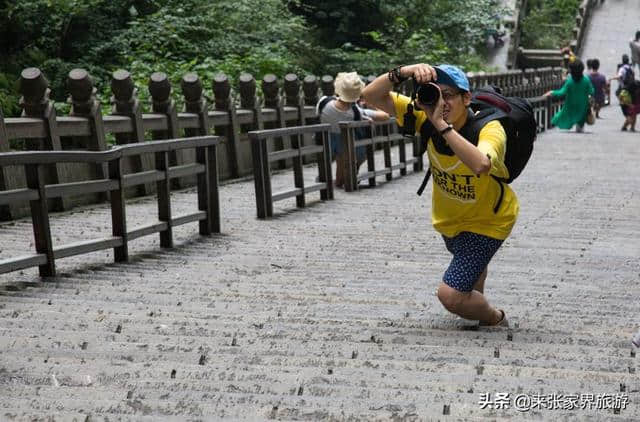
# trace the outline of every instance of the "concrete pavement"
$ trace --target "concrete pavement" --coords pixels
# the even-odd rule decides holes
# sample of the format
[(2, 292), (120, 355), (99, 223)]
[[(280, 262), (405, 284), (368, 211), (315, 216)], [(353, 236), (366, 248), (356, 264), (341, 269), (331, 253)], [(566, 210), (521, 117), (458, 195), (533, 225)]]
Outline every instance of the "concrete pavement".
[[(294, 200), (276, 203), (276, 217), (265, 222), (256, 220), (252, 180), (222, 186), (223, 235), (199, 238), (195, 224), (175, 229), (176, 249), (160, 251), (157, 239), (143, 238), (131, 244), (132, 262), (113, 265), (109, 253), (97, 253), (58, 261), (59, 277), (42, 283), (32, 270), (0, 276), (0, 420), (367, 420), (637, 420), (640, 413), (640, 385), (637, 356), (629, 341), (640, 325), (640, 197), (638, 193), (640, 133), (618, 132), (622, 121), (618, 107), (606, 107), (600, 120), (584, 134), (554, 130), (539, 136), (531, 162), (513, 186), (521, 201), (521, 214), (513, 232), (490, 266), (486, 292), (489, 300), (507, 311), (512, 329), (480, 329), (445, 312), (432, 293), (450, 259), (439, 236), (429, 225), (430, 188), (421, 199), (415, 195), (422, 173), (349, 194), (337, 190), (335, 201), (313, 203), (305, 210), (296, 210)], [(109, 208), (95, 205), (56, 215), (51, 225), (58, 243), (110, 234)], [(595, 15), (584, 52), (607, 63), (610, 32), (597, 26), (615, 18), (614, 32), (625, 39), (633, 34), (620, 26), (635, 18), (615, 9), (634, 2), (609, 0)], [(0, 259), (33, 250), (29, 220), (0, 224)], [(130, 227), (145, 223), (157, 212), (154, 200), (140, 199), (129, 205)], [(176, 214), (196, 208), (196, 194), (189, 190), (175, 193)], [(274, 191), (293, 184), (290, 171), (274, 176)]]
[[(103, 252), (59, 261), (60, 276), (43, 284), (30, 272), (2, 276), (4, 291), (0, 299), (0, 419), (17, 420), (51, 416), (56, 420), (113, 420), (303, 419), (308, 420), (430, 420), (452, 418), (596, 420), (634, 420), (640, 412), (638, 365), (629, 341), (639, 324), (640, 235), (637, 157), (640, 134), (617, 132), (618, 111), (611, 106), (586, 134), (552, 131), (539, 137), (531, 163), (514, 185), (523, 208), (514, 232), (494, 260), (486, 286), (489, 299), (508, 313), (513, 329), (469, 329), (470, 324), (446, 313), (432, 293), (449, 259), (441, 240), (429, 225), (429, 193), (420, 199), (414, 194), (423, 174), (416, 174), (349, 195), (338, 190), (336, 200), (296, 211), (293, 201), (277, 203), (275, 219), (259, 222), (255, 217), (251, 180), (222, 187), (224, 234), (210, 238), (197, 237), (195, 227), (179, 227), (175, 250), (159, 251), (155, 239), (133, 243), (134, 260), (118, 266)], [(561, 410), (538, 408), (529, 411), (481, 407), (482, 394), (536, 395), (599, 394), (630, 401), (616, 416), (612, 408)], [(61, 242), (109, 231), (108, 209), (98, 206), (57, 215), (52, 227)], [(1, 224), (2, 256), (9, 256), (29, 248), (29, 221)], [(129, 216), (140, 224), (156, 209), (153, 201), (144, 198), (128, 208)], [(180, 208), (195, 207), (195, 192), (178, 192)], [(290, 172), (274, 177), (275, 187), (291, 184)]]

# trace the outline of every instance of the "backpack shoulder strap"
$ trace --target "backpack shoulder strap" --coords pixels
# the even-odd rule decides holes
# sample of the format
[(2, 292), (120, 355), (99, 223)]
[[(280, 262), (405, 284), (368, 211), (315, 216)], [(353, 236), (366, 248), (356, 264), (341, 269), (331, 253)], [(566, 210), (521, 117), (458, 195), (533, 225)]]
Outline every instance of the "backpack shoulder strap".
[(353, 112), (354, 116), (354, 121), (358, 121), (362, 119), (362, 114), (360, 110), (360, 109), (355, 102), (353, 104), (352, 102), (351, 108)]
[(320, 116), (323, 110), (327, 104), (331, 101), (336, 99), (336, 97), (334, 96), (324, 96), (320, 98), (316, 107), (316, 115)]
[(430, 167), (429, 167), (426, 172), (425, 176), (417, 192), (417, 196), (421, 196), (426, 186), (431, 175), (431, 171)]
[[(423, 124), (420, 129), (420, 147), (419, 156), (421, 157), (427, 150), (429, 140), (435, 131), (435, 128), (428, 118)], [(419, 188), (417, 191), (417, 195), (420, 197), (425, 189), (431, 175), (430, 165), (427, 170)]]
[(488, 107), (474, 112), (472, 109), (469, 109), (468, 119), (464, 126), (459, 131), (460, 134), (471, 143), (476, 146), (478, 145), (479, 135), (484, 126), (491, 121), (500, 119), (505, 114), (500, 110), (493, 107)]
[[(499, 119), (502, 113), (501, 111), (492, 108), (488, 108), (480, 111), (474, 114), (470, 109), (469, 111), (468, 122), (461, 130), (461, 134), (470, 142), (477, 146), (480, 131), (485, 125), (491, 121)], [(435, 133), (435, 129), (432, 123), (427, 118), (420, 130), (421, 138), (421, 155), (426, 151), (430, 137)], [(421, 196), (426, 186), (431, 175), (430, 167), (426, 173), (424, 178), (417, 192), (417, 196)]]

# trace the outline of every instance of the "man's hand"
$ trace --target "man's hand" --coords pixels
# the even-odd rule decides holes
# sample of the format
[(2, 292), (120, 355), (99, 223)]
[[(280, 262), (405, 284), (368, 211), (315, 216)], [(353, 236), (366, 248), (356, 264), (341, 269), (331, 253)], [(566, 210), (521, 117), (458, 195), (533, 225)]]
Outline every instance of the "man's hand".
[(436, 130), (439, 132), (449, 125), (444, 119), (444, 105), (445, 103), (442, 97), (442, 93), (440, 90), (439, 86), (435, 85), (438, 88), (439, 94), (436, 104), (429, 106), (418, 102), (419, 107), (425, 110), (428, 118), (431, 122)]
[(403, 66), (400, 70), (402, 77), (412, 77), (419, 83), (423, 84), (429, 82), (436, 82), (437, 76), (435, 69), (431, 66), (423, 63), (413, 64), (414, 65)]

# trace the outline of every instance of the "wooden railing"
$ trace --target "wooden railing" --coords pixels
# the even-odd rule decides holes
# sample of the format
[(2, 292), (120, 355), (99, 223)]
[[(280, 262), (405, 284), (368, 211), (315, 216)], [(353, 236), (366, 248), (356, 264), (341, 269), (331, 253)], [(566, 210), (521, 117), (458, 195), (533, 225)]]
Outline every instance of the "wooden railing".
[[(418, 140), (414, 137), (408, 138), (398, 132), (398, 127), (394, 119), (385, 122), (363, 121), (340, 122), (341, 138), (345, 143), (346, 162), (345, 177), (345, 191), (350, 192), (358, 189), (359, 181), (367, 179), (369, 187), (376, 187), (376, 176), (385, 175), (386, 181), (391, 181), (393, 177), (393, 171), (398, 170), (399, 176), (407, 175), (407, 168), (412, 167), (414, 171), (421, 171), (423, 167), (422, 157), (419, 152)], [(357, 148), (365, 148), (366, 154), (367, 171), (362, 173), (358, 174), (358, 159)], [(380, 145), (383, 150), (384, 167), (376, 170), (374, 151)], [(398, 163), (393, 164), (391, 150), (392, 145), (398, 145)], [(412, 156), (407, 159), (406, 142), (412, 143)], [(358, 133), (362, 133), (363, 128), (368, 136), (357, 136)]]
[[(333, 200), (333, 185), (331, 163), (331, 153), (329, 145), (329, 124), (312, 125), (268, 130), (252, 131), (248, 134), (252, 144), (252, 150), (257, 213), (258, 217), (262, 219), (273, 216), (273, 202), (289, 198), (296, 197), (296, 206), (303, 209), (306, 205), (305, 195), (312, 192), (320, 191), (320, 200)], [(271, 163), (287, 159), (293, 159), (294, 183), (294, 189), (273, 194), (271, 184)], [(305, 187), (303, 173), (303, 157), (309, 155), (316, 155), (319, 182)], [(291, 137), (291, 148), (269, 151), (269, 139), (280, 138)], [(304, 135), (313, 134), (316, 145), (304, 146), (302, 140)]]
[[(55, 260), (96, 251), (113, 248), (115, 262), (128, 261), (128, 242), (137, 238), (159, 232), (161, 247), (169, 248), (173, 246), (173, 227), (198, 220), (200, 234), (206, 235), (220, 232), (220, 221), (216, 148), (220, 138), (212, 136), (205, 136), (182, 139), (150, 142), (143, 144), (122, 146), (103, 152), (69, 151), (65, 152), (17, 152), (0, 154), (0, 167), (23, 166), (26, 177), (26, 188), (0, 191), (0, 206), (20, 201), (28, 201), (30, 205), (36, 253), (0, 261), (0, 274), (38, 265), (40, 276), (55, 276)], [(111, 208), (112, 236), (54, 247), (50, 227), (48, 200), (76, 195), (109, 192)], [(156, 183), (158, 210), (158, 221), (133, 229), (128, 228), (125, 209), (125, 189), (149, 183)], [(105, 165), (107, 170), (105, 175), (96, 180), (84, 180), (62, 183), (46, 184), (45, 177), (46, 169), (60, 163), (87, 163), (100, 166)], [(174, 217), (171, 210), (170, 181), (181, 177), (197, 175), (198, 212)], [(123, 159), (140, 156), (153, 154), (155, 161), (153, 169), (126, 174), (123, 170)], [(195, 148), (195, 163), (171, 166), (169, 162), (170, 153)]]

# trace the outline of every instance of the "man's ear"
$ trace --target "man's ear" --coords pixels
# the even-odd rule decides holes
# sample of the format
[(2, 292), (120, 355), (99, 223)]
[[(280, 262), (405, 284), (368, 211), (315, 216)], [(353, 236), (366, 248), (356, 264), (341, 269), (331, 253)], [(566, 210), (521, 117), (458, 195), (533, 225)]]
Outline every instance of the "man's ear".
[(469, 106), (471, 102), (472, 96), (470, 92), (463, 92), (462, 96), (465, 106), (467, 107)]

